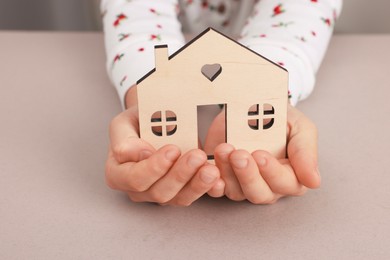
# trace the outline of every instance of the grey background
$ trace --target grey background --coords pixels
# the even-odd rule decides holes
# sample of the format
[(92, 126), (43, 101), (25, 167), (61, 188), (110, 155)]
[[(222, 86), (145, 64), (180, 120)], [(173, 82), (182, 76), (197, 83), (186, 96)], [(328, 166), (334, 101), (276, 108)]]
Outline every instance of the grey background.
[(71, 33), (4, 32), (0, 33), (0, 120), (0, 259), (108, 260), (112, 259), (179, 260), (261, 259), (270, 260), (390, 260), (390, 173), (389, 166), (390, 122), (388, 118), (390, 89), (388, 81), (390, 53), (390, 35), (335, 35), (317, 77), (317, 86), (310, 98), (299, 104), (299, 108), (315, 122), (319, 130), (319, 161), (322, 180), (321, 188), (309, 192), (304, 196), (286, 198), (271, 206), (258, 206), (245, 202), (236, 203), (225, 198), (217, 199), (203, 198), (188, 208), (161, 207), (148, 203), (131, 203), (123, 193), (111, 190), (104, 184), (104, 164), (107, 154), (109, 121), (121, 111), (118, 98), (106, 75), (103, 36), (100, 32)]
[[(99, 7), (99, 0), (0, 0), (0, 30), (68, 30), (72, 31), (77, 30), (101, 30)], [(390, 8), (390, 1), (386, 0), (374, 0), (370, 1), (364, 0), (344, 0), (344, 6), (342, 15), (336, 26), (336, 33), (390, 33), (390, 15), (388, 15)]]

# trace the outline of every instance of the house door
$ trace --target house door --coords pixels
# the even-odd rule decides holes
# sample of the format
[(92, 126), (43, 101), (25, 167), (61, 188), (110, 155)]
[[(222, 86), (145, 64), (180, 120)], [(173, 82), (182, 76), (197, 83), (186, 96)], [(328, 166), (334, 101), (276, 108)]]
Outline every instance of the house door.
[(213, 104), (211, 105), (199, 105), (197, 108), (197, 116), (198, 132), (199, 148), (205, 151), (207, 155), (209, 160), (214, 160), (214, 151), (215, 147), (222, 143), (226, 143), (226, 104)]

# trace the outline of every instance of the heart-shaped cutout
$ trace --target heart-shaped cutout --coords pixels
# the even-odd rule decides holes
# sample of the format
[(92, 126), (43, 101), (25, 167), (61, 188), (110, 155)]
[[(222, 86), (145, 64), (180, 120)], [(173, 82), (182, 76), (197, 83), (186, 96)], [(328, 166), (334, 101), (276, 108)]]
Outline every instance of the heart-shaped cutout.
[(211, 81), (215, 80), (220, 74), (222, 72), (222, 68), (220, 64), (205, 64), (201, 69), (202, 74), (208, 79)]

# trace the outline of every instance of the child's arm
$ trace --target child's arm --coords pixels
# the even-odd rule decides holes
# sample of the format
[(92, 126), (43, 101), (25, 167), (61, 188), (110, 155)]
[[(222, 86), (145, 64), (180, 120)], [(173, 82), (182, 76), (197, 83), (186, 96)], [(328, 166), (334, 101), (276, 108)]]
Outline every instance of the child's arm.
[(178, 0), (134, 0), (130, 1), (124, 0), (102, 0), (101, 5), (105, 37), (105, 43), (107, 58), (107, 68), (110, 78), (117, 90), (123, 109), (125, 105), (125, 96), (128, 90), (142, 77), (154, 68), (154, 45), (168, 44), (170, 55), (184, 45), (185, 41), (181, 31), (181, 25), (177, 18), (178, 6)]
[[(196, 167), (186, 173), (186, 183), (179, 175), (192, 154), (184, 155), (182, 159), (175, 159), (164, 163), (164, 155), (167, 149), (173, 153), (176, 147), (168, 146), (156, 151), (150, 145), (139, 139), (138, 131), (137, 110), (134, 88), (127, 92), (128, 88), (153, 67), (154, 63), (153, 51), (145, 51), (157, 44), (168, 44), (171, 53), (184, 44), (175, 12), (177, 1), (168, 1), (152, 0), (148, 1), (134, 0), (130, 2), (123, 0), (102, 1), (103, 10), (107, 10), (104, 19), (109, 72), (111, 78), (117, 88), (123, 107), (126, 95), (128, 109), (115, 118), (111, 126), (111, 144), (106, 174), (108, 184), (114, 188), (128, 191), (131, 198), (138, 201), (153, 201), (163, 203), (169, 201), (173, 204), (189, 204), (211, 188), (209, 195), (220, 196), (226, 194), (233, 199), (237, 198), (235, 191), (229, 192), (229, 187), (233, 185), (242, 193), (246, 190), (245, 197), (256, 203), (271, 202), (259, 199), (262, 193), (249, 194), (245, 180), (238, 178), (241, 171), (230, 171), (228, 176), (226, 164), (219, 164), (222, 176), (227, 179), (234, 174), (234, 181), (225, 186), (225, 182), (218, 180), (219, 170), (210, 165), (203, 171), (204, 166)], [(330, 38), (331, 30), (311, 33), (313, 37), (318, 35), (318, 42), (313, 41), (306, 45), (307, 39), (294, 31), (289, 31), (291, 23), (277, 20), (287, 13), (286, 7), (301, 4), (302, 12), (311, 13), (308, 4), (316, 5), (318, 1), (300, 1), (294, 4), (283, 4), (279, 6), (282, 1), (264, 0), (257, 5), (266, 15), (259, 12), (250, 20), (243, 33), (242, 43), (289, 69), (293, 104), (309, 93), (314, 83), (314, 73), (318, 67)], [(274, 193), (276, 197), (301, 194), (304, 189), (303, 185), (314, 188), (319, 185), (319, 179), (312, 174), (312, 168), (316, 166), (316, 134), (315, 127), (310, 127), (308, 131), (303, 131), (302, 127), (311, 123), (294, 108), (290, 108), (289, 114), (290, 130), (288, 149), (289, 155), (288, 163), (291, 182), (286, 183), (299, 188), (284, 194), (277, 191), (270, 185), (269, 187)], [(314, 164), (305, 164), (299, 165), (293, 161), (302, 161), (294, 151), (301, 150), (300, 155), (312, 155)], [(268, 173), (278, 173), (281, 168), (272, 157), (267, 157)], [(253, 155), (250, 160), (256, 160), (257, 168), (246, 169), (253, 176), (259, 175), (261, 157)], [(202, 171), (217, 178), (210, 185), (201, 180)], [(128, 21), (128, 25), (135, 32), (130, 35), (119, 26)], [(318, 5), (329, 13), (330, 0), (324, 0)], [(300, 29), (314, 23), (309, 19), (308, 23), (296, 23)], [(197, 150), (192, 152), (204, 161), (204, 153)], [(333, 22), (324, 16), (319, 20), (327, 25)], [(275, 184), (282, 184), (283, 180), (275, 177)], [(240, 157), (249, 155), (239, 151), (236, 156)], [(187, 187), (184, 194), (180, 193), (181, 187)], [(280, 43), (292, 43), (287, 48)], [(301, 18), (302, 13), (295, 13), (295, 17)], [(181, 179), (180, 183), (172, 181), (172, 176), (174, 180)], [(174, 188), (170, 194), (170, 182)], [(263, 182), (266, 177), (262, 174), (265, 170), (261, 171)], [(141, 153), (145, 149), (151, 153)], [(287, 30), (275, 32), (283, 28)], [(265, 157), (265, 153), (257, 152)], [(152, 27), (151, 22), (157, 21)], [(126, 15), (121, 14), (126, 9)], [(303, 177), (308, 173), (309, 178)], [(167, 191), (169, 196), (164, 197)], [(149, 174), (144, 174), (146, 169)], [(307, 146), (302, 144), (312, 144)]]
[(109, 154), (106, 166), (106, 182), (112, 188), (125, 191), (133, 201), (148, 201), (162, 204), (183, 205), (189, 205), (209, 190), (214, 185), (221, 186), (218, 169), (213, 165), (206, 164), (207, 160), (205, 153), (200, 150), (193, 150), (181, 156), (178, 147), (168, 145), (156, 151), (152, 146), (139, 138), (137, 100), (135, 82), (154, 67), (154, 45), (161, 44), (168, 44), (171, 54), (184, 44), (184, 39), (181, 33), (181, 26), (177, 19), (177, 0), (135, 0), (131, 1), (119, 0), (102, 0), (102, 7), (107, 57), (107, 69), (120, 97), (122, 106), (128, 108), (113, 119), (110, 128), (110, 141)]
[(298, 0), (294, 1), (282, 0), (262, 0), (257, 3), (254, 9), (254, 15), (248, 19), (247, 23), (242, 32), (240, 42), (246, 46), (284, 67), (289, 71), (289, 81), (290, 101), (294, 106), (299, 101), (309, 96), (315, 84), (315, 75), (319, 68), (325, 53), (333, 32), (335, 22), (341, 11), (342, 4), (342, 0)]
[[(290, 102), (294, 104), (308, 96), (313, 88), (315, 75), (321, 63), (333, 31), (335, 20), (340, 12), (342, 0), (303, 1), (263, 0), (255, 6), (255, 15), (250, 18), (242, 34), (241, 42), (245, 45), (287, 68), (289, 72), (289, 88), (291, 95)], [(250, 154), (246, 151), (234, 149), (231, 145), (223, 144), (217, 147), (215, 151), (215, 160), (225, 184), (225, 195), (234, 200), (242, 200), (247, 199), (254, 203), (273, 203), (283, 196), (292, 195), (302, 195), (307, 188), (317, 188), (320, 184), (317, 157), (317, 130), (314, 124), (303, 114), (293, 107), (289, 106), (288, 114), (287, 159), (277, 160), (268, 153), (260, 150)], [(220, 124), (217, 119), (210, 130), (206, 145), (213, 146), (213, 143), (222, 143), (217, 140)], [(221, 191), (214, 188), (208, 192), (215, 196), (220, 195)]]

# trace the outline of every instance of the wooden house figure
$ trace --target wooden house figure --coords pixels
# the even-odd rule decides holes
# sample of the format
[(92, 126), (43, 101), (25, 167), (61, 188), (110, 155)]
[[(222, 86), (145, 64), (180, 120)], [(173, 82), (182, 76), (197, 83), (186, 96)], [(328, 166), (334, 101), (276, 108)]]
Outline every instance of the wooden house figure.
[[(286, 158), (286, 141), (288, 89), (288, 72), (283, 68), (226, 36), (209, 27), (195, 38), (175, 53), (168, 57), (167, 46), (155, 46), (155, 68), (137, 82), (140, 132), (141, 138), (149, 142), (157, 149), (167, 144), (175, 144), (184, 152), (198, 147), (197, 111), (199, 106), (217, 104), (224, 104), (226, 113), (226, 142), (231, 144), (237, 149), (245, 149), (250, 152), (260, 149), (268, 151), (278, 158)], [(201, 72), (208, 67), (215, 71), (211, 75)]]

